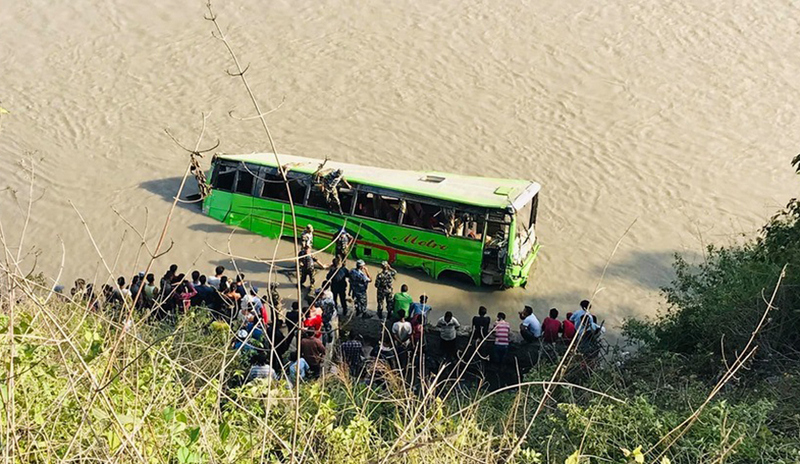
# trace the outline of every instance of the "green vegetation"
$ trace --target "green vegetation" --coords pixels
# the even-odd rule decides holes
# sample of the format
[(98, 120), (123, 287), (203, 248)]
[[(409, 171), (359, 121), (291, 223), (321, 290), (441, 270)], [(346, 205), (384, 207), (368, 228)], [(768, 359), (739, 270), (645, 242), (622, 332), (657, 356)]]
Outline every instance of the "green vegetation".
[[(634, 463), (800, 463), (800, 355), (798, 312), (800, 281), (800, 205), (794, 200), (765, 225), (759, 236), (739, 246), (709, 247), (700, 266), (676, 257), (674, 282), (664, 290), (667, 310), (654, 320), (630, 320), (623, 327), (627, 337), (641, 346), (633, 355), (616, 354), (601, 366), (572, 354), (561, 370), (549, 362), (527, 374), (518, 388), (492, 394), (476, 386), (465, 388), (431, 378), (416, 392), (388, 372), (385, 388), (371, 388), (339, 374), (291, 390), (284, 381), (240, 383), (248, 367), (247, 358), (227, 350), (230, 328), (210, 321), (202, 310), (188, 312), (176, 325), (137, 320), (126, 327), (127, 313), (86, 311), (81, 305), (48, 297), (44, 286), (7, 270), (2, 277), (1, 356), (5, 365), (0, 383), (2, 452), (13, 462), (91, 461), (114, 462), (289, 462), (293, 458), (318, 462), (415, 462)], [(559, 382), (536, 415), (544, 387), (556, 371)], [(765, 325), (753, 333), (766, 312)], [(520, 437), (534, 416), (527, 437)]]

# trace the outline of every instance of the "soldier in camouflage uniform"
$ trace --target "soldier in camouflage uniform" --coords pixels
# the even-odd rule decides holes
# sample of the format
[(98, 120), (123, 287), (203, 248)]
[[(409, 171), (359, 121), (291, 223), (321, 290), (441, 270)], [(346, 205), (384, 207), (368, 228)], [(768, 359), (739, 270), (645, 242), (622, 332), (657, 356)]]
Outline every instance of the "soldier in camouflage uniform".
[(388, 314), (391, 314), (393, 309), (393, 284), (396, 272), (385, 260), (382, 264), (382, 271), (376, 276), (375, 285), (377, 289), (377, 299), (378, 297), (377, 313), (379, 318), (383, 319), (383, 311), (385, 306)]
[(363, 260), (359, 260), (356, 262), (356, 266), (350, 273), (350, 287), (356, 309), (356, 315), (360, 314), (364, 317), (368, 317), (366, 312), (367, 308), (367, 293), (368, 285), (371, 280), (365, 264)]
[(315, 282), (316, 266), (319, 265), (325, 268), (321, 264), (311, 252), (311, 248), (309, 246), (305, 246), (301, 251), (299, 256), (300, 264), (300, 285), (303, 286), (308, 277), (310, 280), (310, 288), (315, 287)]
[(339, 214), (343, 214), (337, 188), (340, 182), (343, 182), (348, 188), (352, 188), (348, 182), (344, 179), (342, 170), (337, 169), (325, 175), (322, 180), (322, 189), (325, 195), (328, 206), (335, 209)]
[(346, 259), (353, 237), (342, 227), (336, 240), (335, 249), (335, 255), (339, 260), (342, 264), (346, 264)]
[(283, 302), (278, 290), (278, 282), (271, 282), (269, 285), (269, 294), (262, 297), (262, 300), (268, 309), (269, 311), (269, 319), (271, 323), (280, 317), (283, 311)]

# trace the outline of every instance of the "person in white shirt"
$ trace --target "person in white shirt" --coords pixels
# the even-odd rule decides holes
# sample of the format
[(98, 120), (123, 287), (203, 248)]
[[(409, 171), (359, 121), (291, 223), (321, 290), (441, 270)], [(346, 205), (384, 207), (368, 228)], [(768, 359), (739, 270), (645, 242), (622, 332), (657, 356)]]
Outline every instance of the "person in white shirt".
[(313, 236), (314, 230), (312, 225), (308, 224), (305, 229), (301, 236), (301, 247), (303, 248), (307, 247), (311, 248), (313, 245)]
[(447, 360), (455, 360), (457, 352), (457, 330), (460, 326), (460, 324), (450, 311), (447, 311), (443, 317), (438, 320), (437, 325), (440, 329), (441, 348), (444, 353)]
[(392, 325), (392, 335), (396, 343), (400, 346), (405, 346), (409, 343), (412, 331), (411, 323), (406, 321), (405, 315), (405, 311), (398, 309), (397, 314), (399, 320)]
[(221, 278), (225, 270), (224, 266), (217, 266), (215, 269), (215, 275), (207, 278), (207, 284), (217, 289), (219, 288), (221, 282)]
[(533, 308), (529, 306), (525, 306), (523, 310), (519, 313), (520, 317), (523, 321), (520, 326), (520, 332), (522, 336), (526, 341), (531, 342), (542, 336), (542, 329), (541, 324), (533, 313)]

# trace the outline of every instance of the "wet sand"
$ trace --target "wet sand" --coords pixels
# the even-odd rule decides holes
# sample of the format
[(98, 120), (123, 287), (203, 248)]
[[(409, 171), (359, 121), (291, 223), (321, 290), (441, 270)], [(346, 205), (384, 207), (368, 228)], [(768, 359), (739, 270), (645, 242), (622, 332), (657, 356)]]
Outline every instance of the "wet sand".
[[(544, 247), (529, 287), (502, 292), (435, 282), (416, 272), (402, 271), (398, 283), (409, 283), (412, 293), (428, 292), (435, 310), (453, 309), (465, 324), (481, 303), (494, 312), (515, 313), (522, 304), (533, 304), (541, 319), (553, 305), (566, 312), (594, 291), (610, 254), (628, 226), (636, 220), (611, 262), (595, 301), (596, 311), (613, 331), (624, 317), (652, 315), (663, 305), (657, 289), (671, 280), (670, 260), (676, 251), (701, 260), (704, 243), (732, 243), (753, 232), (799, 189), (788, 163), (796, 153), (800, 113), (800, 6), (790, 2), (678, 1), (485, 1), (423, 2), (411, 0), (374, 4), (345, 0), (314, 2), (262, 1), (217, 2), (217, 10), (265, 108), (284, 104), (269, 119), (279, 152), (386, 167), (425, 169), (534, 180), (542, 183), (538, 234)], [(12, 113), (3, 117), (0, 132), (0, 188), (10, 186), (24, 202), (27, 180), (16, 162), (32, 153), (38, 164), (34, 211), (25, 244), (37, 247), (39, 269), (52, 276), (58, 272), (63, 239), (67, 263), (60, 283), (67, 285), (76, 277), (106, 279), (108, 275), (70, 202), (83, 214), (109, 267), (126, 277), (145, 267), (138, 240), (112, 208), (143, 229), (153, 245), (188, 159), (162, 132), (168, 126), (187, 146), (194, 143), (202, 111), (210, 113), (206, 138), (226, 152), (269, 151), (258, 121), (241, 122), (227, 115), (253, 115), (242, 84), (224, 73), (231, 65), (222, 44), (212, 38), (202, 2), (168, 0), (156, 4), (78, 1), (62, 3), (28, 0), (5, 3), (0, 10), (0, 104)], [(156, 275), (172, 263), (210, 273), (215, 264), (229, 261), (206, 246), (225, 249), (231, 229), (182, 204), (172, 219), (169, 236), (176, 246), (156, 264)], [(246, 256), (271, 256), (274, 242), (246, 232), (233, 234), (232, 251)], [(9, 190), (0, 193), (0, 220), (12, 244), (22, 228), (18, 204)], [(263, 287), (268, 271), (263, 264), (238, 262), (251, 279)], [(280, 277), (288, 298), (292, 283)]]

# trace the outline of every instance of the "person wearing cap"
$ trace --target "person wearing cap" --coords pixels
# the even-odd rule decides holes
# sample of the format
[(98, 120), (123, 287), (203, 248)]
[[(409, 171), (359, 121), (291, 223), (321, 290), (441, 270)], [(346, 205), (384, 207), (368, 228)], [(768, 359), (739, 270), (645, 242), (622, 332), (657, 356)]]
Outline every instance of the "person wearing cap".
[[(377, 297), (378, 301), (377, 306), (377, 313), (379, 318), (383, 319), (383, 311), (385, 306), (388, 313), (392, 312), (394, 308), (393, 301), (393, 283), (397, 272), (391, 267), (387, 261), (382, 261), (382, 270), (376, 277), (375, 282), (375, 286), (377, 290)], [(408, 307), (404, 308), (399, 308), (407, 311)]]
[(350, 275), (351, 291), (356, 309), (356, 314), (364, 317), (368, 317), (366, 312), (367, 308), (367, 288), (371, 280), (364, 261), (359, 259), (356, 263), (356, 267), (351, 271)]
[(301, 248), (311, 247), (313, 244), (313, 234), (314, 230), (312, 225), (308, 224), (305, 229), (301, 236)]

